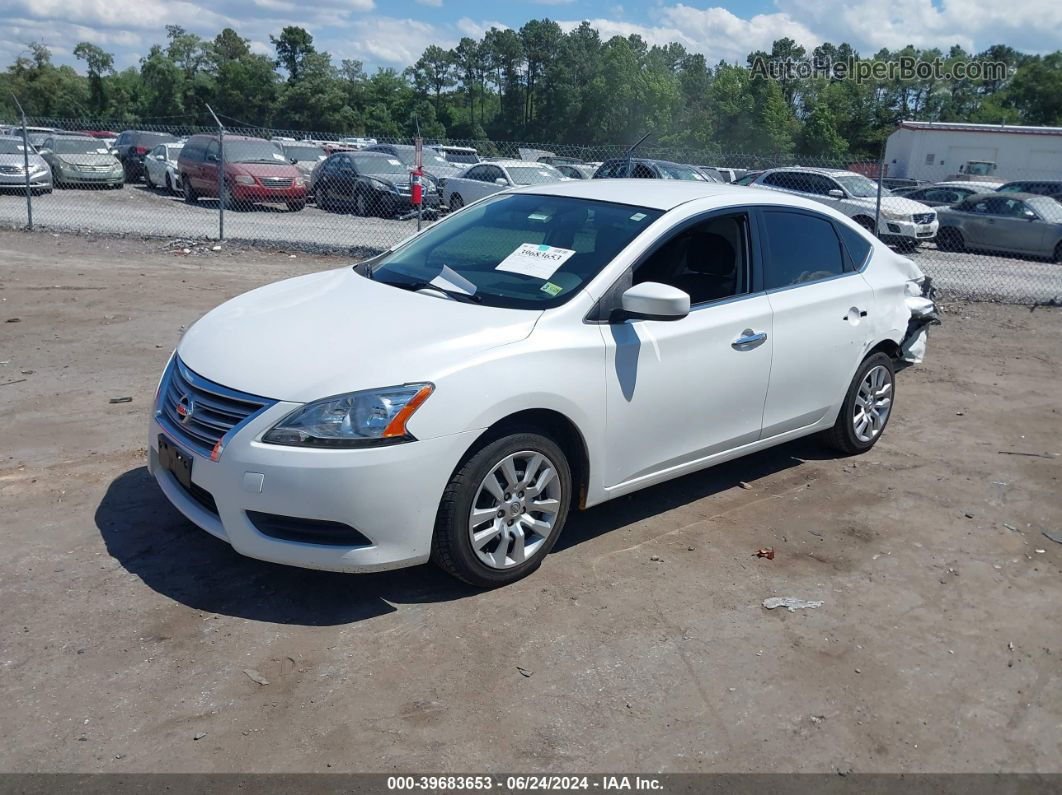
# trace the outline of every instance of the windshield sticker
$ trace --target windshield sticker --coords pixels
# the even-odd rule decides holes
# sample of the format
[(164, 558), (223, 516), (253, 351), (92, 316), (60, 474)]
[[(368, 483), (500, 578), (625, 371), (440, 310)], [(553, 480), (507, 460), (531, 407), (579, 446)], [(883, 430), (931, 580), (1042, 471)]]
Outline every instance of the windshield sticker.
[(440, 273), (428, 283), (447, 292), (459, 292), (470, 296), (475, 294), (477, 288), (475, 284), (444, 264)]
[(540, 287), (540, 290), (548, 294), (552, 297), (556, 297), (563, 289), (560, 285), (555, 284), (551, 282), (547, 282)]
[(633, 214), (634, 215), (630, 216), (630, 220), (637, 222), (639, 222), (648, 216), (644, 213), (639, 213), (641, 212)]
[(550, 218), (549, 214), (539, 213), (536, 212), (529, 215), (527, 219), (535, 221), (547, 222)]
[(394, 166), (400, 166), (402, 165), (400, 161), (396, 159), (394, 159), (388, 158), (388, 163)]
[(109, 150), (105, 148), (97, 148), (96, 151), (99, 154), (108, 154)]
[(520, 246), (497, 265), (496, 270), (526, 275), (545, 280), (549, 279), (576, 251), (542, 244), (525, 243)]

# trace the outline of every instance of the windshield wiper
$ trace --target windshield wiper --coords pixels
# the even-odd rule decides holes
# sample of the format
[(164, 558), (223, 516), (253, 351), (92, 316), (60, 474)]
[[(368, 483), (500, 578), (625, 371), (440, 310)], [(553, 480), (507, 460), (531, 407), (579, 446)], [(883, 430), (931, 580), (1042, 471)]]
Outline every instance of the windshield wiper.
[(482, 296), (474, 294), (470, 294), (457, 290), (450, 290), (439, 286), (428, 281), (420, 281), (404, 282), (400, 283), (394, 282), (385, 282), (385, 283), (398, 288), (413, 291), (417, 291), (426, 289), (440, 292), (453, 299), (468, 303), (482, 303)]

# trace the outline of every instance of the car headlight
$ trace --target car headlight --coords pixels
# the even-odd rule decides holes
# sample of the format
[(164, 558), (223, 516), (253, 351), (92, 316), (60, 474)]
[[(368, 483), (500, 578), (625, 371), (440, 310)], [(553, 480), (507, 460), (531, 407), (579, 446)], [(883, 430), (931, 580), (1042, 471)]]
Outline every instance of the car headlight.
[(890, 220), (898, 221), (899, 220), (904, 220), (911, 221), (911, 214), (905, 212), (893, 210), (889, 210), (883, 207), (881, 209), (881, 217)]
[(246, 185), (255, 185), (255, 180), (253, 176), (247, 175), (237, 175), (235, 178), (235, 182), (239, 184)]
[(375, 188), (386, 192), (397, 193), (398, 189), (393, 184), (374, 178), (370, 178), (370, 184)]
[(414, 440), (405, 427), (408, 420), (434, 390), (434, 385), (429, 383), (414, 383), (335, 396), (307, 404), (288, 415), (262, 437), (264, 443), (308, 447), (347, 448), (367, 447), (399, 443)]
[(36, 163), (30, 165), (30, 173), (33, 174), (41, 173), (46, 171), (46, 167), (42, 164)]
[(304, 187), (305, 183), (304, 179), (300, 176), (293, 179), (293, 185), (296, 187)]

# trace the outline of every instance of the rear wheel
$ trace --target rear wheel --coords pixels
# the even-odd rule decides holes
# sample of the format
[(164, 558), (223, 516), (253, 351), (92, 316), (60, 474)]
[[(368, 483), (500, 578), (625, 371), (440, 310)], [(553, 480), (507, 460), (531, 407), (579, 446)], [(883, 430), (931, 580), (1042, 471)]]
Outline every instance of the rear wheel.
[(364, 191), (357, 191), (355, 198), (355, 213), (359, 216), (366, 216), (370, 215), (370, 207)]
[(851, 383), (834, 426), (824, 434), (828, 444), (846, 455), (860, 454), (872, 448), (883, 432), (890, 417), (895, 398), (895, 375), (892, 359), (884, 353), (877, 353), (864, 360)]
[(198, 196), (192, 188), (189, 179), (187, 175), (182, 175), (182, 181), (184, 201), (189, 204), (194, 204), (198, 201)]
[(495, 587), (515, 582), (535, 570), (555, 543), (565, 523), (572, 490), (570, 468), (563, 451), (549, 438), (533, 433), (513, 433), (486, 444), (463, 463), (453, 475), (440, 503), (432, 545), (432, 561), (454, 576), (477, 587)]

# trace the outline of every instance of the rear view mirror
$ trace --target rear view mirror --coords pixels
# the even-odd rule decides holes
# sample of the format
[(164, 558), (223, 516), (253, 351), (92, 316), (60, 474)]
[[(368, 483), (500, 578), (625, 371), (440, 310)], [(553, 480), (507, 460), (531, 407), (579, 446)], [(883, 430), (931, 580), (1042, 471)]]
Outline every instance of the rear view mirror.
[(828, 191), (828, 196), (838, 199), (844, 198), (844, 194), (842, 190), (838, 189), (832, 189)]
[(689, 314), (691, 296), (675, 287), (655, 282), (645, 282), (630, 287), (622, 294), (621, 304), (624, 317), (667, 321), (681, 319)]

